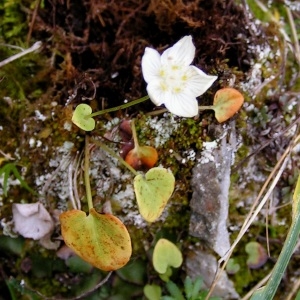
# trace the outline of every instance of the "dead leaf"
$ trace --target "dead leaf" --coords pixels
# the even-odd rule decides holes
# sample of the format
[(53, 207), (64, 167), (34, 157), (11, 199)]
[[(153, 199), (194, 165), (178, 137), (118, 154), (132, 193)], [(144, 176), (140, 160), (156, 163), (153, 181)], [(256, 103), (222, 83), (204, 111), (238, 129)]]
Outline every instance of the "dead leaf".
[(21, 235), (26, 238), (31, 238), (35, 240), (38, 240), (44, 237), (48, 234), (53, 231), (54, 227), (54, 223), (50, 215), (41, 202), (36, 203), (28, 204), (13, 204), (12, 209), (14, 225), (14, 230)]

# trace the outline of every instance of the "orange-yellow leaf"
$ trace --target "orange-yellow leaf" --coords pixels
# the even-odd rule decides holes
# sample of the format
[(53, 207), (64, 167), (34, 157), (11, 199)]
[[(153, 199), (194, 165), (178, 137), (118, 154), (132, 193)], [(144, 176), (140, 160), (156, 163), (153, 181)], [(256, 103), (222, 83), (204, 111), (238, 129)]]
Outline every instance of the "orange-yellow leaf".
[(105, 271), (109, 271), (118, 269), (124, 266), (129, 260), (132, 252), (130, 236), (124, 224), (116, 217), (110, 214), (98, 214), (93, 207), (91, 208), (87, 217), (86, 213), (80, 210), (73, 210), (65, 212), (60, 215), (61, 229), (62, 235), (67, 246), (68, 246), (80, 257), (94, 266)]
[(223, 88), (219, 90), (218, 90), (215, 95), (213, 104), (213, 108), (215, 112), (215, 116), (217, 120), (221, 123), (227, 120), (233, 116), (241, 107), (243, 105), (244, 99), (243, 95), (240, 92), (233, 88)]

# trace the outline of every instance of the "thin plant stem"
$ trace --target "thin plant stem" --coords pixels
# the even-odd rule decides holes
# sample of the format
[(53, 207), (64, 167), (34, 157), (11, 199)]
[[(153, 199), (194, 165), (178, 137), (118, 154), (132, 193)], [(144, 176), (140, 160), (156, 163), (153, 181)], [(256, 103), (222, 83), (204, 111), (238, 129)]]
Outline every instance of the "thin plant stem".
[(115, 158), (122, 164), (127, 168), (136, 176), (138, 175), (138, 172), (133, 168), (124, 160), (118, 155), (103, 143), (102, 142), (97, 140), (93, 140), (94, 143), (103, 149), (107, 152), (113, 157)]
[(86, 134), (85, 141), (85, 152), (84, 171), (84, 176), (86, 192), (87, 199), (88, 205), (89, 210), (93, 208), (92, 196), (91, 189), (89, 173), (89, 157), (90, 159), (89, 150), (89, 139), (87, 135)]
[(115, 107), (99, 111), (93, 113), (85, 117), (86, 119), (97, 116), (114, 111), (115, 111), (127, 108), (134, 105), (138, 104), (145, 101), (149, 99), (149, 96), (147, 95), (143, 97), (132, 101)]
[(135, 149), (139, 148), (139, 146), (136, 130), (135, 125), (135, 121), (133, 118), (131, 121), (131, 126), (132, 132), (134, 143), (134, 147)]
[[(150, 112), (146, 113), (147, 116), (155, 116), (163, 113), (169, 111), (165, 108), (164, 108)], [(208, 106), (198, 106), (199, 111), (208, 110), (214, 110), (214, 106), (212, 105)]]
[(214, 110), (214, 106), (212, 105), (208, 106), (198, 106), (199, 111), (208, 110)]
[(288, 6), (286, 6), (286, 10), (288, 18), (290, 25), (291, 30), (293, 39), (294, 41), (294, 47), (295, 51), (294, 51), (296, 59), (299, 65), (300, 65), (300, 46), (298, 41), (297, 32), (293, 16), (291, 12), (291, 11)]
[(156, 110), (146, 113), (146, 116), (155, 116), (163, 113), (169, 111), (165, 108), (161, 108), (163, 109)]

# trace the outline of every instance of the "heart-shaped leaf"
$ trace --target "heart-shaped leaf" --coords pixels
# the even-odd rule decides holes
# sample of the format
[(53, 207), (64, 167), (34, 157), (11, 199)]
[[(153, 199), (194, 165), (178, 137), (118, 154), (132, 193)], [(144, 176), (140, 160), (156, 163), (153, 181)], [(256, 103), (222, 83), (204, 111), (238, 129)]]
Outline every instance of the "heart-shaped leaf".
[(67, 246), (68, 246), (80, 257), (94, 266), (102, 270), (109, 271), (118, 269), (124, 266), (129, 260), (132, 252), (130, 236), (124, 224), (117, 218), (110, 214), (98, 214), (93, 207), (91, 208), (87, 217), (86, 213), (80, 210), (73, 210), (62, 213), (60, 217), (62, 235)]
[(267, 253), (265, 249), (260, 243), (253, 241), (254, 242), (249, 242), (245, 247), (245, 249), (248, 254), (247, 264), (249, 267), (250, 268), (255, 269), (259, 268), (265, 264), (268, 259), (268, 257)]
[(160, 300), (162, 292), (161, 287), (155, 284), (149, 285), (151, 284), (146, 284), (143, 290), (145, 295), (147, 299), (152, 300)]
[(168, 267), (172, 267), (177, 268), (181, 265), (183, 260), (181, 251), (179, 250), (177, 246), (168, 240), (166, 239), (160, 239), (156, 244), (153, 253), (153, 264), (154, 268), (158, 273), (163, 274), (167, 271)]
[(142, 167), (146, 167), (148, 169), (152, 168), (156, 163), (158, 159), (158, 154), (155, 148), (154, 148), (150, 146), (139, 146), (129, 151), (129, 152), (126, 156), (125, 161), (135, 169), (138, 170), (142, 168)]
[(95, 127), (95, 120), (91, 117), (87, 117), (92, 113), (92, 109), (89, 105), (85, 104), (79, 104), (76, 108), (73, 114), (72, 118), (72, 122), (80, 128), (86, 131), (90, 131), (94, 129)]
[(219, 90), (218, 90), (215, 95), (212, 109), (215, 111), (215, 116), (217, 120), (221, 123), (227, 120), (235, 114), (241, 107), (244, 101), (244, 97), (243, 96), (240, 92), (235, 89), (231, 88), (224, 88)]
[(232, 275), (236, 273), (240, 270), (240, 265), (238, 264), (234, 258), (230, 258), (228, 261), (227, 265), (226, 266), (226, 271), (227, 273)]
[(173, 192), (175, 184), (175, 179), (172, 173), (166, 169), (157, 167), (149, 170), (144, 176), (140, 174), (134, 178), (134, 188), (139, 210), (144, 219), (149, 222), (153, 222), (160, 216), (162, 212)]

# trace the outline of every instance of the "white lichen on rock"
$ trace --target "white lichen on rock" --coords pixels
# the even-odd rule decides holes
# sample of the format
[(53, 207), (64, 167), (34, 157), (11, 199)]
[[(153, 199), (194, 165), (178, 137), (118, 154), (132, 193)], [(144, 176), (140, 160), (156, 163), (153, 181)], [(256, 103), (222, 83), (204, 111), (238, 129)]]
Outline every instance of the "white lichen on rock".
[(154, 138), (154, 147), (157, 148), (163, 146), (169, 139), (174, 132), (178, 129), (180, 125), (180, 121), (175, 119), (174, 115), (173, 115), (169, 113), (165, 113), (163, 118), (158, 119), (157, 117), (152, 118), (148, 118), (146, 125), (148, 126), (153, 130), (154, 130), (153, 134)]

